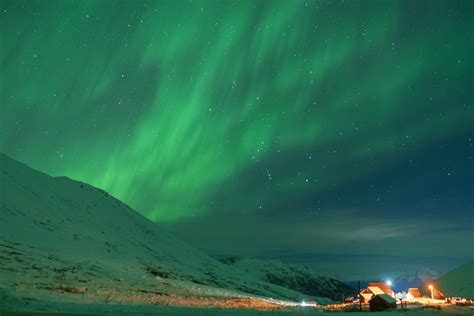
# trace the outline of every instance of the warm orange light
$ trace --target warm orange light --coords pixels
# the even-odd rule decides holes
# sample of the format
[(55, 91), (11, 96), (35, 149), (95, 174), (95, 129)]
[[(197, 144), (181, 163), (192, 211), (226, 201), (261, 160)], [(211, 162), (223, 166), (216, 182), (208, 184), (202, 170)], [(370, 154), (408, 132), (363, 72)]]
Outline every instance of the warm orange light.
[(433, 285), (430, 284), (428, 287), (430, 288), (431, 294), (431, 298), (433, 301), (434, 298)]

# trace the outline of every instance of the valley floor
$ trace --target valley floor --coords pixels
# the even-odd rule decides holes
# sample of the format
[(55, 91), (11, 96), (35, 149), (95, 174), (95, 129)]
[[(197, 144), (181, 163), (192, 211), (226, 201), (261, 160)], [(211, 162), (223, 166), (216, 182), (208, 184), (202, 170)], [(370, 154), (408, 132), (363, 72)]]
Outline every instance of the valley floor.
[[(175, 307), (169, 306), (145, 305), (98, 304), (94, 304), (44, 303), (35, 303), (35, 306), (24, 306), (21, 308), (22, 312), (0, 311), (0, 316), (93, 316), (106, 315), (155, 316), (168, 315), (173, 316), (177, 315), (186, 316), (221, 316), (225, 315), (236, 316), (289, 316), (312, 315), (351, 315), (355, 316), (359, 315), (368, 315), (368, 312), (342, 312), (334, 311), (326, 312), (319, 309), (308, 307), (284, 310), (266, 310), (242, 309), (208, 308)], [(474, 310), (472, 309), (457, 307), (453, 306), (439, 310), (422, 308), (405, 310), (395, 310), (383, 312), (377, 312), (376, 315), (381, 315), (395, 316), (399, 315), (412, 316), (422, 316), (437, 315), (441, 316), (450, 315), (473, 315)], [(60, 310), (69, 312), (50, 312)]]

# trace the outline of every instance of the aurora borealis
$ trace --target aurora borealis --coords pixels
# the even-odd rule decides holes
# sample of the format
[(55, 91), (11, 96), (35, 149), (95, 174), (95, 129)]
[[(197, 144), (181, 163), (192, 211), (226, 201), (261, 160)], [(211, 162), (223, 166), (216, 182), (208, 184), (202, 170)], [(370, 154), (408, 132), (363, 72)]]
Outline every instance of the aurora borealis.
[(287, 252), (291, 249), (306, 252), (330, 252), (337, 246), (353, 245), (352, 252), (363, 252), (361, 242), (372, 244), (370, 253), (380, 253), (388, 245), (416, 239), (407, 253), (417, 253), (416, 246), (427, 240), (435, 241), (424, 248), (429, 255), (469, 256), (464, 247), (447, 247), (458, 239), (472, 238), (473, 193), (473, 1), (248, 1), (33, 1), (1, 0), (0, 5), (1, 118), (0, 151), (52, 175), (64, 175), (104, 189), (148, 217), (212, 253), (227, 253), (231, 242), (237, 253)]

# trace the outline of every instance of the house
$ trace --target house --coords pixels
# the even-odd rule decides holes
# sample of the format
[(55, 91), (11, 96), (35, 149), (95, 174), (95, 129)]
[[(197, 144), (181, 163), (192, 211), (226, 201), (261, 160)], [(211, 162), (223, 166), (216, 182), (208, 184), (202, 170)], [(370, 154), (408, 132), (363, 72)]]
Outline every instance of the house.
[(365, 304), (369, 302), (369, 300), (375, 295), (372, 292), (367, 289), (363, 289), (359, 294), (359, 299), (362, 304)]
[(384, 294), (385, 294), (379, 287), (373, 286), (369, 286), (368, 288), (361, 291), (359, 297), (361, 303), (365, 304), (369, 302), (371, 298), (377, 295)]
[(368, 283), (368, 288), (373, 287), (377, 287), (381, 290), (386, 294), (392, 297), (394, 296), (394, 292), (391, 288), (387, 283), (379, 282), (370, 282), (372, 283)]
[(353, 303), (355, 300), (356, 299), (352, 296), (348, 296), (350, 297), (346, 297), (344, 300), (344, 303)]
[(388, 309), (396, 309), (397, 307), (396, 301), (392, 296), (385, 294), (379, 294), (370, 299), (369, 304), (371, 313), (373, 311), (382, 311)]
[(360, 302), (364, 304), (368, 303), (370, 299), (377, 295), (385, 294), (394, 297), (394, 293), (390, 286), (388, 284), (380, 282), (370, 282), (372, 283), (368, 283), (368, 287), (360, 292), (359, 295)]
[[(434, 286), (433, 287), (432, 294), (432, 298), (436, 300), (445, 300), (446, 297), (441, 291), (438, 287)], [(431, 296), (431, 295), (429, 296), (430, 298)], [(431, 294), (430, 292), (429, 294)]]
[(423, 296), (418, 288), (409, 288), (408, 290), (407, 297), (409, 299), (413, 299), (420, 298)]
[(437, 284), (430, 281), (426, 281), (420, 288), (420, 291), (423, 297), (426, 297), (430, 299), (439, 300), (445, 300), (446, 296), (444, 294), (440, 289)]

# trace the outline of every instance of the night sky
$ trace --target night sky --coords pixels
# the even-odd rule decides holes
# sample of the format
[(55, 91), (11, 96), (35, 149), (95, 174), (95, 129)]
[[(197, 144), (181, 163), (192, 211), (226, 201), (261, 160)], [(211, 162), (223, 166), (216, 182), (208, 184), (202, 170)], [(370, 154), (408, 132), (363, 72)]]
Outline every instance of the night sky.
[(58, 1), (0, 1), (0, 151), (51, 175), (63, 175), (100, 187), (189, 242), (214, 255), (316, 256), (321, 254), (382, 255), (395, 253), (403, 257), (474, 258), (474, 253), (465, 245), (474, 242), (473, 152), (474, 124), (473, 91), (474, 1)]

